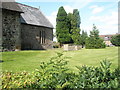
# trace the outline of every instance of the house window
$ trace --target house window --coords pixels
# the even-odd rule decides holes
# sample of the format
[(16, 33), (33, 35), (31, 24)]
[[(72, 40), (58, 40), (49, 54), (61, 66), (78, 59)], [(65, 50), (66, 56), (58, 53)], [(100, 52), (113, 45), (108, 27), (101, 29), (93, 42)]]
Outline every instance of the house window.
[(44, 44), (45, 42), (45, 31), (40, 31), (40, 44)]
[(105, 35), (104, 40), (108, 40), (108, 37), (106, 36)]

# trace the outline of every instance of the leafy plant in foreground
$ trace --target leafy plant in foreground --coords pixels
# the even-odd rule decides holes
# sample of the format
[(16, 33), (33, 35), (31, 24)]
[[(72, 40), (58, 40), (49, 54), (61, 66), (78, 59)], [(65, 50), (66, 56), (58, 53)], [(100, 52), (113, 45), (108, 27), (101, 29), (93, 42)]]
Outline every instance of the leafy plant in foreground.
[(104, 59), (101, 63), (100, 61), (100, 67), (87, 66), (85, 65), (81, 67), (77, 66), (77, 68), (79, 71), (79, 73), (74, 73), (66, 66), (68, 62), (65, 60), (69, 58), (67, 57), (63, 57), (65, 56), (61, 53), (57, 53), (57, 56), (51, 58), (50, 61), (46, 62), (41, 62), (40, 67), (40, 68), (35, 70), (35, 71), (31, 73), (25, 72), (13, 73), (15, 72), (3, 72), (2, 75), (2, 88), (37, 88), (35, 89), (42, 88), (48, 88), (57, 89), (55, 88), (69, 89), (67, 90), (74, 88), (120, 88), (120, 69), (118, 68), (112, 71), (110, 69), (111, 64), (109, 61), (105, 60)]
[(67, 57), (63, 57), (63, 54), (61, 53), (57, 53), (57, 56), (50, 59), (50, 61), (46, 63), (44, 62), (43, 61), (40, 65), (40, 69), (39, 70), (34, 73), (36, 73), (35, 77), (37, 77), (37, 81), (38, 85), (41, 85), (38, 87), (45, 88), (61, 88), (67, 84), (67, 79), (69, 79), (68, 74), (69, 74), (68, 72), (69, 70), (66, 66), (68, 62), (64, 60), (68, 58)]
[[(74, 87), (81, 88), (118, 88), (120, 86), (117, 78), (120, 77), (120, 76), (117, 76), (113, 75), (116, 73), (110, 71), (110, 67), (111, 63), (109, 61), (103, 60), (101, 63), (100, 61), (101, 65), (100, 67), (91, 67), (87, 66), (77, 67), (79, 70), (79, 74), (77, 80), (76, 78), (76, 82), (74, 86)], [(117, 70), (119, 71), (118, 68)], [(118, 73), (116, 74), (118, 75)]]

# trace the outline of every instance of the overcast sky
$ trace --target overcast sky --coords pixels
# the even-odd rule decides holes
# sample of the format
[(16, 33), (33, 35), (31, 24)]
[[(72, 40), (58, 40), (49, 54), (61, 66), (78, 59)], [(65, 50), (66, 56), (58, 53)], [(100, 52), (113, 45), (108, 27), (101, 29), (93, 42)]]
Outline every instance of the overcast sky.
[(53, 25), (55, 28), (56, 24), (56, 15), (58, 11), (58, 8), (61, 6), (63, 6), (65, 9), (67, 13), (72, 12), (74, 8), (75, 9), (78, 9), (80, 13), (81, 21), (81, 29), (87, 31), (89, 33), (90, 30), (92, 30), (92, 25), (95, 24), (99, 30), (100, 32), (100, 34), (114, 34), (118, 32), (118, 1), (116, 0), (98, 0), (100, 1), (94, 0), (68, 0), (70, 1), (62, 0), (31, 0), (32, 1), (28, 0), (15, 0), (17, 1), (24, 4), (39, 8), (40, 6), (40, 9)]

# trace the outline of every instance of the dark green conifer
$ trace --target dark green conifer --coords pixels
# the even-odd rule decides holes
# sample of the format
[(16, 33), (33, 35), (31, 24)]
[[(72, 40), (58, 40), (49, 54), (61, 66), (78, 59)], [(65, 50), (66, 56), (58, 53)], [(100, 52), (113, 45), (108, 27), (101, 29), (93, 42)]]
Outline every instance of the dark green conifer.
[(58, 42), (62, 44), (69, 43), (71, 41), (71, 37), (69, 31), (69, 22), (66, 11), (64, 10), (63, 6), (61, 6), (58, 11), (56, 21), (56, 34)]

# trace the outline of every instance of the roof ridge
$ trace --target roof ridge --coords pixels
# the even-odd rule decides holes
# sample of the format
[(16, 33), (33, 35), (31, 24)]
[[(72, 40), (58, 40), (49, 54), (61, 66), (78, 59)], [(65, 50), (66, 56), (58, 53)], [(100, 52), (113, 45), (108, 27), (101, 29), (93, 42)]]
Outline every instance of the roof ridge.
[(32, 6), (31, 6), (24, 4), (17, 2), (15, 3), (25, 6), (32, 8), (39, 10), (40, 9)]

